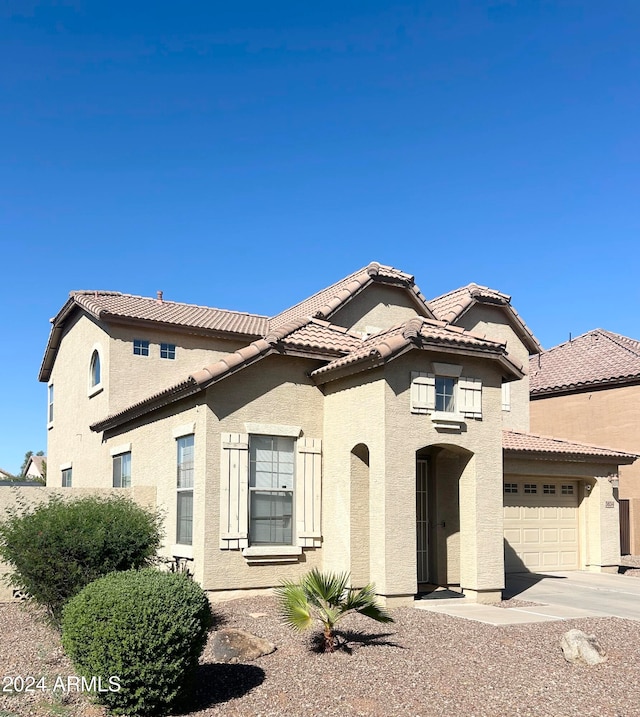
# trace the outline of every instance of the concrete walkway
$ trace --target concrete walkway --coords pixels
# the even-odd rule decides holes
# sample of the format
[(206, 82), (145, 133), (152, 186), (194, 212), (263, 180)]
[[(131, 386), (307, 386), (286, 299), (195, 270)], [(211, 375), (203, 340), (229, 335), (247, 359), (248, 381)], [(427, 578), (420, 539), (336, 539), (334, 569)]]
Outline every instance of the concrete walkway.
[(588, 617), (602, 617), (613, 616), (640, 621), (640, 578), (585, 572), (566, 572), (568, 573), (520, 574), (508, 576), (505, 597), (525, 601), (539, 603), (535, 606), (506, 608), (467, 602), (464, 597), (439, 597), (442, 593), (435, 593), (432, 597), (415, 601), (415, 608), (496, 625), (505, 625), (555, 621)]

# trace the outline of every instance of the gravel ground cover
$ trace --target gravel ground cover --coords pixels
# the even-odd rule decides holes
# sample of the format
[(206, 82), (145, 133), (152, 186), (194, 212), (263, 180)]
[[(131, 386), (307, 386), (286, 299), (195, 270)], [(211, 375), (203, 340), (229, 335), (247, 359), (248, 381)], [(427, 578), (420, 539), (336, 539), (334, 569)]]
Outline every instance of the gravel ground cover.
[[(193, 703), (182, 713), (186, 715), (237, 717), (320, 717), (324, 715), (387, 717), (434, 717), (460, 715), (467, 717), (640, 717), (640, 623), (612, 618), (584, 619), (502, 627), (497, 627), (410, 608), (395, 609), (396, 622), (385, 626), (357, 615), (343, 621), (347, 648), (330, 656), (310, 651), (311, 637), (290, 632), (279, 622), (274, 598), (263, 596), (226, 602), (214, 606), (221, 625), (246, 629), (277, 644), (276, 652), (250, 663), (235, 665), (213, 664), (209, 647), (205, 650), (198, 677), (199, 689)], [(0, 605), (0, 662), (4, 675), (46, 675), (50, 683), (58, 676), (74, 674), (60, 649), (57, 635), (20, 605)], [(0, 693), (0, 717), (101, 717), (104, 713), (81, 694), (54, 694), (50, 692), (33, 695)], [(559, 647), (560, 636), (573, 626), (596, 635), (607, 653), (607, 663), (593, 667), (572, 666), (565, 662)]]

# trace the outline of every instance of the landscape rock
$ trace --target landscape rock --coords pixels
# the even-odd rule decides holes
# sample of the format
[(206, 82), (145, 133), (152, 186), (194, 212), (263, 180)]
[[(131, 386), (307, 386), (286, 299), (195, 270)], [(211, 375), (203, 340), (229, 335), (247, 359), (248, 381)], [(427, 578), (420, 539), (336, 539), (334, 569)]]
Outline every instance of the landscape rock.
[(233, 664), (254, 660), (259, 657), (274, 652), (276, 648), (275, 644), (241, 629), (231, 628), (224, 628), (215, 632), (210, 643), (214, 660), (218, 662)]
[(561, 646), (565, 660), (572, 663), (592, 665), (599, 664), (607, 660), (602, 648), (598, 642), (595, 635), (589, 635), (577, 629), (573, 629), (565, 633), (561, 639)]

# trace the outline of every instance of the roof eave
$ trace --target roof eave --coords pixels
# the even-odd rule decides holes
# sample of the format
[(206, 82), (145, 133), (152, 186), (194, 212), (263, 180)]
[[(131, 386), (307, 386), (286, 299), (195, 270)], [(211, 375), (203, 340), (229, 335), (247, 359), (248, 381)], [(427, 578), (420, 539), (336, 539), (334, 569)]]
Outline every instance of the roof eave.
[(560, 386), (530, 389), (530, 399), (534, 400), (551, 396), (560, 396), (591, 391), (604, 390), (621, 386), (632, 385), (640, 383), (640, 374), (636, 374), (624, 377), (610, 378), (596, 381), (582, 382)]
[(525, 450), (510, 448), (503, 448), (504, 455), (513, 458), (519, 458), (537, 460), (545, 460), (586, 463), (603, 463), (615, 465), (629, 465), (636, 461), (639, 456), (612, 454), (608, 456), (583, 453), (564, 453), (548, 451), (543, 451)]

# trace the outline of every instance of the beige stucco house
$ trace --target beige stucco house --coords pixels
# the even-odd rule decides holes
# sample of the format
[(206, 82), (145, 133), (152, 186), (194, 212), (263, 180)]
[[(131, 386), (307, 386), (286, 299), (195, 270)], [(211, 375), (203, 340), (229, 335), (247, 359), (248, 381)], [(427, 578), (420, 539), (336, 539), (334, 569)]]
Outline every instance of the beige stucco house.
[[(595, 443), (619, 450), (640, 453), (640, 342), (602, 329), (595, 329), (532, 357), (530, 366), (531, 384), (531, 421), (533, 429), (568, 439)], [(618, 500), (619, 499), (621, 530), (621, 548), (623, 553), (640, 554), (640, 462), (620, 467)]]
[(189, 559), (197, 580), (210, 592), (272, 587), (284, 578), (295, 578), (312, 567), (350, 571), (354, 586), (373, 581), (390, 604), (408, 602), (427, 584), (449, 585), (480, 601), (499, 601), (506, 570), (611, 569), (618, 563), (618, 513), (609, 476), (636, 457), (628, 453), (548, 439), (529, 433), (529, 357), (541, 348), (504, 294), (473, 284), (428, 302), (411, 275), (374, 262), (273, 317), (227, 311), (149, 298), (106, 292), (73, 292), (54, 320), (39, 377), (48, 387), (48, 485), (70, 489), (107, 488), (150, 494), (166, 515), (166, 555)]

